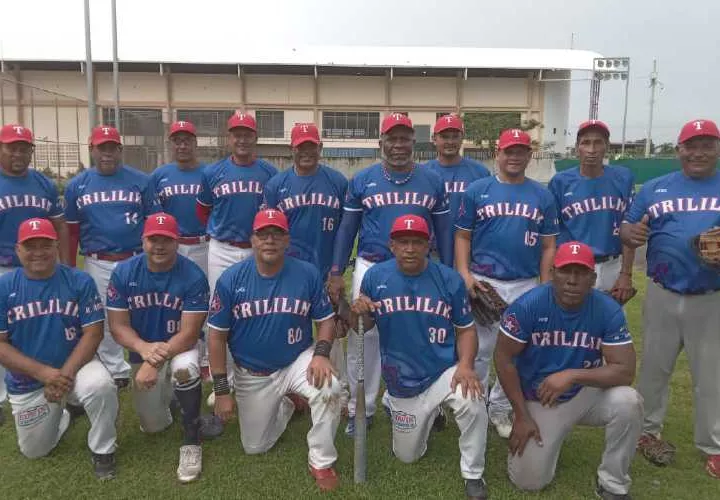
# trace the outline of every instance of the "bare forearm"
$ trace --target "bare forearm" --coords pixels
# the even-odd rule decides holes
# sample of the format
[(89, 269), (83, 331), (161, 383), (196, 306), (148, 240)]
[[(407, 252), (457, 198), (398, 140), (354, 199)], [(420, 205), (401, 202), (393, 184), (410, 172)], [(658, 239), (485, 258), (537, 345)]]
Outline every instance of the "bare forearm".
[(554, 253), (552, 252), (544, 252), (541, 259), (540, 270), (540, 282), (543, 283), (549, 282), (551, 279), (551, 271), (553, 263)]
[(623, 244), (622, 249), (622, 262), (621, 273), (628, 276), (632, 276), (634, 261), (635, 257), (636, 249)]
[(180, 325), (180, 331), (169, 339), (168, 342), (171, 357), (190, 350), (194, 348), (197, 344), (206, 315), (199, 313), (183, 313)]
[(635, 371), (634, 367), (617, 364), (608, 364), (597, 368), (571, 370), (573, 382), (578, 385), (600, 388), (605, 389), (620, 386), (627, 386), (632, 384), (634, 377)]
[(335, 338), (335, 333), (334, 322), (333, 318), (330, 318), (317, 323), (317, 331), (316, 340), (317, 342), (324, 341), (330, 342), (332, 344)]
[(101, 342), (103, 337), (103, 323), (92, 325), (92, 332), (84, 331), (80, 340), (64, 364), (63, 369), (74, 376), (78, 371), (94, 357)]
[(0, 365), (13, 372), (19, 373), (29, 377), (37, 379), (39, 373), (49, 367), (23, 354), (7, 342), (0, 340)]
[(67, 226), (63, 218), (62, 220), (54, 224), (54, 226), (58, 235), (59, 249), (59, 256), (61, 263), (68, 265), (71, 264), (69, 256), (70, 254), (70, 250), (69, 231)]
[(213, 331), (211, 330), (208, 334), (208, 351), (211, 373), (214, 375), (223, 374), (227, 374), (227, 333), (223, 332)]
[(525, 398), (522, 392), (519, 376), (516, 368), (511, 358), (497, 351), (496, 350), (494, 358), (498, 380), (500, 381), (502, 387), (512, 406), (515, 415), (524, 417), (529, 415)]
[(126, 324), (118, 324), (111, 321), (110, 326), (111, 333), (116, 342), (121, 346), (134, 352), (140, 352), (145, 343), (134, 329), (130, 326)]
[(467, 328), (456, 328), (456, 333), (457, 337), (456, 346), (459, 360), (458, 361), (459, 364), (469, 367), (473, 367), (475, 359), (477, 355), (478, 343), (477, 336), (474, 325)]
[(470, 261), (471, 245), (470, 232), (458, 229), (455, 234), (455, 266), (458, 272), (466, 279), (470, 276)]

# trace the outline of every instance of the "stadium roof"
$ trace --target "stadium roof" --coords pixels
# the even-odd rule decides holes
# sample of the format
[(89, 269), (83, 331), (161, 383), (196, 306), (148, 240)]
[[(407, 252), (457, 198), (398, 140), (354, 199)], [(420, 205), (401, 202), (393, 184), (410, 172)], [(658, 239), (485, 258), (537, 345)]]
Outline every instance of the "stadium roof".
[[(177, 46), (172, 44), (138, 47), (119, 47), (120, 63), (202, 65), (222, 65), (303, 67), (396, 68), (493, 69), (528, 70), (593, 70), (593, 58), (602, 56), (595, 52), (583, 50), (441, 47), (325, 46), (283, 47), (265, 46), (258, 44), (237, 45), (237, 51), (212, 51), (202, 44)], [(7, 62), (30, 63), (64, 63), (84, 61), (85, 55), (74, 50), (55, 50), (51, 49), (43, 54), (26, 53), (22, 50), (4, 54), (3, 60)], [(110, 62), (109, 54), (94, 53), (94, 62)]]

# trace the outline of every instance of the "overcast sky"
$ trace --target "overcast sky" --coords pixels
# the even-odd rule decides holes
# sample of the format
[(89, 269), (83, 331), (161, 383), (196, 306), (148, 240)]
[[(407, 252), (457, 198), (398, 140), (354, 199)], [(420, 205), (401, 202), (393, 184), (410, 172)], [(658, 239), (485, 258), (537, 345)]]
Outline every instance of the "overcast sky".
[[(264, 0), (256, 1), (239, 0), (118, 0), (119, 55), (122, 60), (123, 47), (142, 47), (166, 44), (201, 44), (208, 53), (234, 51), (241, 53), (244, 44), (287, 45), (404, 45), (525, 48), (570, 48), (571, 36), (575, 32), (575, 48), (593, 50), (607, 56), (630, 56), (631, 72), (627, 138), (631, 140), (645, 137), (649, 108), (649, 78), (653, 57), (659, 61), (659, 78), (665, 88), (658, 93), (653, 131), (655, 142), (674, 141), (683, 122), (702, 117), (720, 120), (720, 30), (715, 23), (720, 19), (720, 1), (618, 0), (571, 2), (559, 0), (517, 0), (506, 2), (475, 0)], [(83, 0), (0, 0), (0, 44), (5, 56), (33, 53), (38, 59), (57, 51), (84, 54)], [(624, 83), (612, 81), (602, 86), (599, 117), (611, 125), (614, 140), (621, 140)], [(109, 58), (111, 53), (110, 0), (91, 0), (94, 57)], [(571, 127), (587, 117), (589, 104), (589, 81), (576, 81), (572, 85)]]

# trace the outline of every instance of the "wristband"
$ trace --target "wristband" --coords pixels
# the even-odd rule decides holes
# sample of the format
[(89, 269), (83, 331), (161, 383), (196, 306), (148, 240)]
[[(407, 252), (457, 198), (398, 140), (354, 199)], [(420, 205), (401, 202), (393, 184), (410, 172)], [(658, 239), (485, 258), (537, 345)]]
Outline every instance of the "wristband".
[(227, 374), (213, 374), (213, 386), (216, 396), (226, 395), (230, 394), (230, 388), (229, 383), (227, 378)]
[(338, 266), (334, 266), (331, 268), (330, 275), (333, 276), (342, 276), (343, 274), (342, 270), (341, 272)]
[(314, 351), (314, 356), (320, 356), (324, 357), (329, 358), (332, 346), (332, 343), (326, 340), (319, 340), (316, 344)]

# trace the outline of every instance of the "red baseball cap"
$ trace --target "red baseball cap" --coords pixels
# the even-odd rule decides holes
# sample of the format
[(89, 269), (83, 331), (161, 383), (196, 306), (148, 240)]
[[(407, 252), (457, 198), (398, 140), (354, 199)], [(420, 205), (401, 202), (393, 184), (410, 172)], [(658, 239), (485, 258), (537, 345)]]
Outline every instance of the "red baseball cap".
[(267, 227), (277, 227), (287, 232), (289, 229), (288, 221), (284, 213), (280, 211), (272, 209), (258, 211), (253, 222), (253, 231), (256, 232)]
[(58, 239), (57, 233), (51, 221), (43, 218), (32, 218), (24, 221), (20, 224), (18, 231), (18, 243), (22, 243), (30, 239), (37, 238), (42, 238), (54, 240)]
[(143, 237), (146, 237), (156, 235), (165, 236), (174, 239), (179, 239), (179, 231), (177, 221), (172, 215), (163, 212), (159, 212), (148, 217), (145, 221), (143, 233)]
[(610, 134), (610, 130), (607, 124), (602, 121), (598, 120), (589, 120), (581, 123), (578, 127), (576, 137), (580, 137), (581, 133), (589, 129), (597, 129), (601, 131), (609, 138)]
[(391, 238), (398, 236), (409, 235), (418, 235), (422, 236), (426, 239), (429, 239), (430, 233), (426, 220), (420, 216), (414, 215), (406, 215), (396, 218), (392, 226), (390, 233)]
[(177, 121), (171, 124), (169, 136), (171, 137), (177, 133), (184, 132), (194, 136), (197, 136), (196, 128), (192, 122), (186, 121)]
[(393, 128), (397, 126), (403, 126), (414, 130), (412, 122), (408, 116), (401, 113), (392, 113), (384, 117), (381, 126), (380, 134), (385, 134)]
[(15, 124), (9, 124), (4, 126), (0, 130), (0, 143), (10, 144), (16, 142), (26, 142), (34, 145), (33, 133), (29, 128)]
[(236, 111), (228, 120), (227, 125), (229, 131), (235, 128), (242, 127), (247, 128), (256, 132), (257, 130), (257, 126), (255, 118), (251, 115), (240, 111)]
[(291, 146), (294, 147), (306, 142), (311, 142), (318, 145), (321, 142), (317, 126), (313, 123), (296, 123), (291, 130)]
[(502, 150), (515, 145), (522, 145), (531, 148), (531, 138), (527, 133), (519, 129), (507, 129), (500, 134), (498, 142), (498, 149)]
[(559, 268), (571, 264), (575, 264), (582, 265), (594, 271), (595, 267), (595, 259), (592, 249), (586, 244), (576, 241), (570, 241), (559, 246), (554, 257), (554, 267)]
[(681, 130), (678, 140), (678, 145), (685, 142), (692, 138), (702, 136), (720, 139), (720, 132), (716, 123), (710, 120), (702, 119), (698, 119), (686, 123)]
[(121, 145), (121, 140), (119, 132), (115, 127), (101, 125), (92, 129), (90, 143), (93, 146), (97, 146), (109, 142), (113, 142)]
[(448, 114), (438, 118), (434, 126), (433, 133), (436, 134), (441, 132), (445, 130), (451, 129), (458, 130), (464, 133), (464, 125), (463, 121), (461, 117), (455, 114)]

